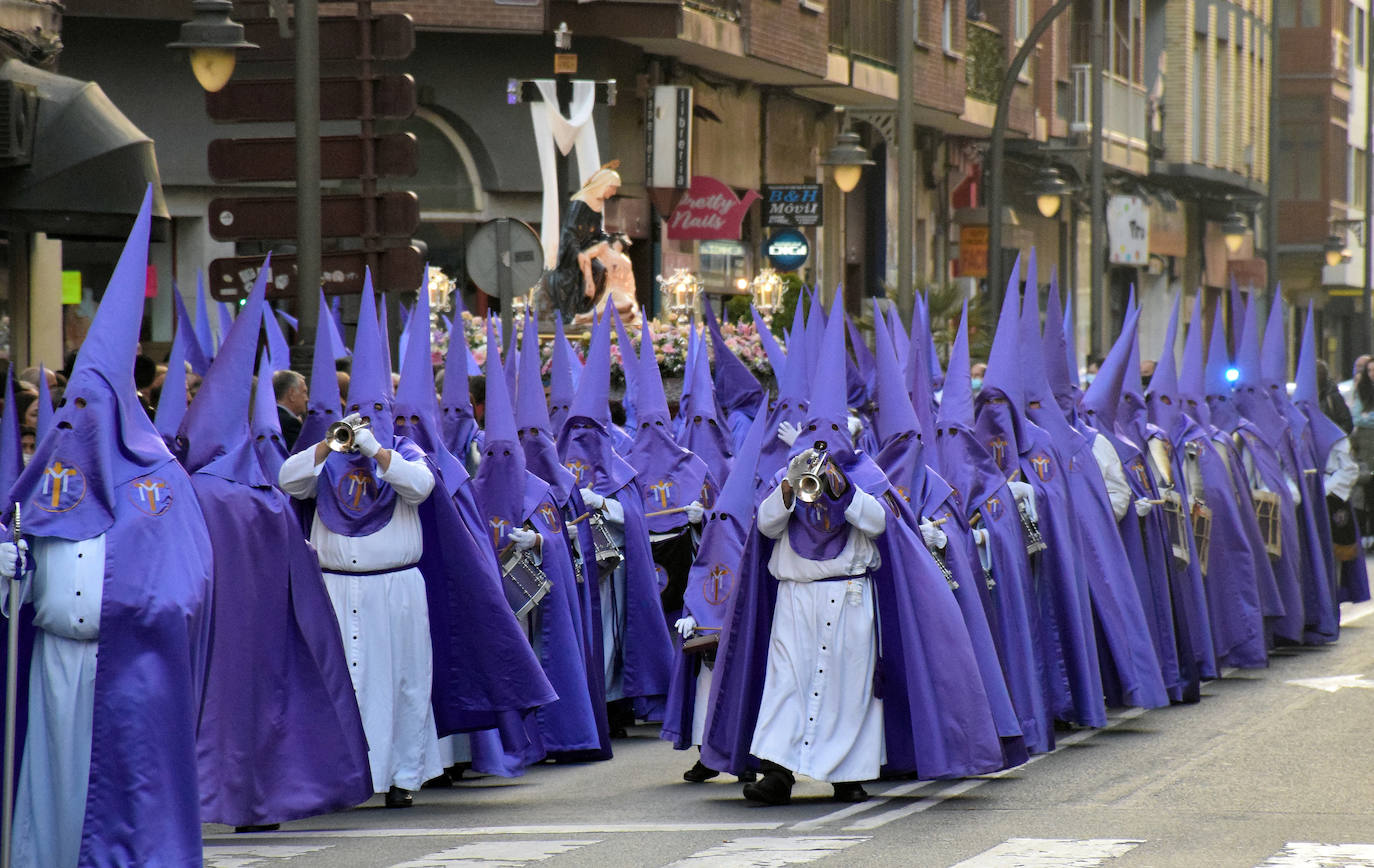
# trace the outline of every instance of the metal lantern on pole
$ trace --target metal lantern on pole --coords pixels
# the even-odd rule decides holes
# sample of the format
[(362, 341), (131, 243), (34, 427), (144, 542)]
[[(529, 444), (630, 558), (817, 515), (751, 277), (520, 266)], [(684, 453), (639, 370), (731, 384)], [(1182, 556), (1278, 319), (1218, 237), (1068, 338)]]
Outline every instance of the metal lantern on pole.
[(835, 144), (830, 148), (820, 165), (830, 167), (832, 178), (841, 191), (846, 194), (852, 192), (857, 185), (864, 167), (874, 165), (868, 151), (863, 147), (859, 135), (851, 130), (845, 130), (838, 135)]
[(192, 4), (193, 20), (182, 23), (178, 41), (168, 44), (167, 48), (188, 49), (192, 70), (199, 84), (208, 92), (218, 92), (226, 86), (236, 66), (236, 52), (240, 49), (256, 49), (260, 46), (244, 40), (244, 27), (231, 19), (232, 3), (228, 0), (195, 0)]
[(1041, 215), (1047, 218), (1054, 218), (1060, 210), (1063, 197), (1072, 191), (1071, 185), (1066, 181), (1058, 170), (1052, 166), (1045, 166), (1038, 173), (1031, 185), (1029, 192), (1036, 197), (1037, 208)]
[(1239, 251), (1249, 230), (1249, 226), (1243, 215), (1236, 211), (1232, 211), (1225, 219), (1221, 226), (1224, 242), (1228, 251), (1233, 254)]
[(771, 317), (781, 305), (784, 286), (783, 278), (773, 268), (765, 268), (760, 270), (751, 283), (750, 288), (753, 305), (765, 320)]
[(684, 324), (688, 322), (695, 305), (696, 299), (701, 287), (698, 278), (685, 268), (677, 268), (668, 278), (658, 277), (662, 299), (662, 305), (677, 323)]

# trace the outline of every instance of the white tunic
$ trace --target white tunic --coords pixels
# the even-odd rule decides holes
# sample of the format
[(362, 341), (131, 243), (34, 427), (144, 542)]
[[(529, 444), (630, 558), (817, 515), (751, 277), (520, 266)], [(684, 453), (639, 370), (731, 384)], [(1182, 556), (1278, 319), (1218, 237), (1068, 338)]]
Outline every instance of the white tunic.
[(1092, 445), (1092, 452), (1102, 474), (1115, 518), (1119, 522), (1126, 514), (1134, 500), (1134, 495), (1129, 486), (1120, 457), (1106, 437), (1099, 433), (1094, 439)]
[[(360, 538), (337, 534), (324, 525), (317, 510), (309, 538), (316, 549), (338, 623), (367, 739), (374, 791), (385, 792), (393, 785), (412, 791), (443, 771), (431, 701), (432, 659), (424, 578), (415, 565), (424, 551), (417, 506), (429, 496), (435, 479), (424, 463), (407, 461), (393, 450), (389, 469), (380, 476), (397, 491), (392, 519), (378, 531)], [(322, 465), (314, 465), (313, 449), (288, 457), (279, 474), (280, 486), (291, 496), (303, 499), (314, 497)]]
[[(74, 868), (78, 864), (90, 767), (97, 650), (105, 564), (105, 536), (75, 542), (53, 538), (35, 539), (30, 557), (35, 567), (31, 586), (27, 582), (22, 596), (34, 600), (36, 633), (30, 672), (27, 734), (17, 788), (14, 823), (13, 864), (25, 868)], [(2, 583), (7, 596), (9, 582)]]
[[(791, 547), (785, 530), (792, 511), (785, 506), (778, 488), (759, 507), (759, 531), (776, 541), (769, 569), (779, 581), (763, 694), (751, 749), (754, 755), (820, 781), (843, 782), (875, 779), (885, 758), (882, 702), (872, 694), (877, 653), (874, 590), (866, 573), (880, 564), (873, 539), (885, 530), (886, 515), (877, 499), (860, 490), (844, 514), (850, 526), (847, 543), (838, 557), (818, 562), (801, 557)], [(835, 576), (855, 576), (847, 580), (821, 581)]]

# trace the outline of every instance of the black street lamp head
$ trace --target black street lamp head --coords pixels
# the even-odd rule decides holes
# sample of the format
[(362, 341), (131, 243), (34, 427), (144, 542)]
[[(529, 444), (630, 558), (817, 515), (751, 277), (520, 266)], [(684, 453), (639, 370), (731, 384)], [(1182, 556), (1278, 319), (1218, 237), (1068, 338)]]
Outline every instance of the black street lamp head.
[(1029, 192), (1036, 197), (1037, 208), (1044, 217), (1052, 218), (1059, 212), (1063, 196), (1071, 192), (1073, 188), (1063, 177), (1055, 167), (1047, 165), (1040, 169), (1029, 188)]
[(1249, 226), (1243, 215), (1237, 211), (1232, 211), (1226, 217), (1221, 225), (1221, 229), (1226, 247), (1232, 253), (1237, 252), (1243, 244), (1245, 236), (1249, 230)]
[(226, 85), (234, 70), (236, 51), (240, 49), (255, 49), (259, 46), (244, 39), (244, 27), (229, 16), (233, 9), (231, 0), (192, 0), (193, 20), (182, 23), (178, 41), (168, 44), (168, 48), (188, 50), (193, 70), (197, 80), (206, 91), (217, 92)]
[(1347, 247), (1345, 239), (1339, 235), (1331, 234), (1325, 241), (1323, 247), (1325, 261), (1327, 265), (1333, 267), (1338, 266), (1352, 258), (1353, 254)]
[(864, 166), (875, 165), (867, 150), (863, 146), (858, 134), (848, 129), (838, 135), (835, 143), (820, 164), (832, 168), (832, 174), (836, 184), (845, 193), (850, 192), (856, 187)]

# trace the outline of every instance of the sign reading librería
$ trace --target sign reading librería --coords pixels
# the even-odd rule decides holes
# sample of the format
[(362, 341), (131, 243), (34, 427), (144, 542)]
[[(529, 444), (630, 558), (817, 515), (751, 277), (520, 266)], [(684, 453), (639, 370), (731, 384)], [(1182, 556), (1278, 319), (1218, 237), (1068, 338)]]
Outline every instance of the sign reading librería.
[(821, 210), (822, 200), (820, 184), (796, 184), (792, 185), (767, 185), (763, 186), (764, 224), (769, 227), (813, 227), (821, 225)]
[(690, 187), (684, 195), (668, 221), (667, 236), (670, 240), (738, 240), (743, 218), (759, 194), (751, 189), (741, 199), (726, 185), (717, 179), (706, 176), (694, 176)]

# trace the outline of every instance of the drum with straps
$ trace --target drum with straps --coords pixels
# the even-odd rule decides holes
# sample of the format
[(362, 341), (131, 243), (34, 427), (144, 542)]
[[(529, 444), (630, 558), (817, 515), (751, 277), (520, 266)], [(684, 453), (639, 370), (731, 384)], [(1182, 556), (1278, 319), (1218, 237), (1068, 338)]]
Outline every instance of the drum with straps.
[(511, 542), (500, 552), (502, 587), (508, 603), (517, 617), (522, 617), (536, 608), (552, 589), (552, 583), (536, 561), (533, 550), (520, 550)]

